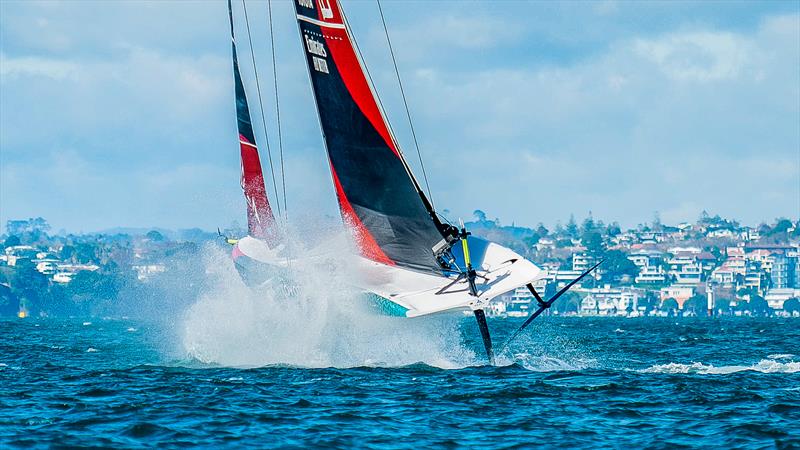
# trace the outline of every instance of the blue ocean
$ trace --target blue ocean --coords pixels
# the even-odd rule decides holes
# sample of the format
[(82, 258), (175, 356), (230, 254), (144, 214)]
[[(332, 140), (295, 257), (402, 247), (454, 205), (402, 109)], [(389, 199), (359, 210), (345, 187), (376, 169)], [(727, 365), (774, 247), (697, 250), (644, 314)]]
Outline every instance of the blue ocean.
[[(497, 366), (486, 366), (474, 319), (451, 317), (424, 319), (377, 318), (363, 326), (326, 320), (322, 328), (310, 331), (302, 321), (280, 327), (281, 320), (259, 327), (257, 310), (237, 321), (223, 315), (199, 319), (191, 311), (174, 320), (92, 319), (33, 319), (0, 321), (0, 447), (129, 447), (392, 448), (458, 447), (505, 448), (523, 447), (612, 448), (800, 448), (800, 324), (797, 319), (753, 318), (540, 318), (523, 338), (499, 356)], [(520, 324), (517, 319), (490, 319), (490, 327), (499, 343)]]

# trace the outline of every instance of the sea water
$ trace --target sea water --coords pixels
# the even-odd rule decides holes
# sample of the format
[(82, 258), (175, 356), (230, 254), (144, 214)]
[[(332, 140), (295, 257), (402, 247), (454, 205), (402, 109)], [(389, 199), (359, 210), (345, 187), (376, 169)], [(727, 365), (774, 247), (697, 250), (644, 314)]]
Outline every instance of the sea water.
[[(339, 329), (317, 330), (318, 339), (302, 339), (293, 344), (280, 338), (291, 326), (275, 329), (275, 323), (250, 323), (246, 329), (225, 331), (226, 319), (206, 328), (206, 340), (187, 333), (187, 319), (169, 323), (114, 319), (33, 319), (0, 321), (0, 447), (61, 446), (136, 447), (140, 446), (267, 447), (358, 447), (373, 448), (469, 446), (495, 448), (514, 446), (561, 447), (657, 447), (789, 448), (800, 446), (800, 324), (797, 319), (543, 318), (492, 367), (486, 365), (476, 325), (468, 318), (450, 317), (403, 325), (402, 319), (380, 320), (360, 330), (345, 322)], [(489, 324), (500, 341), (518, 325), (519, 320), (493, 319)], [(221, 341), (209, 340), (216, 332)]]
[[(473, 317), (457, 314), (410, 319), (377, 315), (350, 286), (347, 260), (331, 258), (294, 259), (289, 269), (260, 289), (246, 289), (225, 253), (209, 248), (203, 265), (207, 287), (185, 308), (169, 298), (143, 302), (137, 318), (36, 318), (0, 320), (0, 447), (136, 447), (140, 446), (401, 448), (450, 447), (653, 447), (791, 448), (800, 446), (800, 318), (577, 318), (541, 317), (497, 357), (497, 366), (488, 366), (477, 326)], [(489, 319), (497, 347), (519, 326), (521, 319)]]

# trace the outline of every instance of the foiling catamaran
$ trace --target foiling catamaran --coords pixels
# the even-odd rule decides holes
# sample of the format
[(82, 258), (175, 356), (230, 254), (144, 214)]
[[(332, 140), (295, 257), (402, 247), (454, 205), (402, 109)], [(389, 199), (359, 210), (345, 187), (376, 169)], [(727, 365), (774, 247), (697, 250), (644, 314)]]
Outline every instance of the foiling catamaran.
[[(410, 318), (438, 313), (472, 311), (477, 321), (488, 359), (494, 365), (494, 349), (484, 311), (491, 299), (525, 285), (537, 301), (538, 307), (508, 339), (506, 345), (570, 288), (598, 266), (592, 267), (545, 301), (532, 285), (543, 273), (538, 267), (510, 249), (471, 235), (463, 225), (456, 227), (441, 219), (425, 194), (403, 155), (377, 98), (338, 0), (294, 0), (294, 6), (340, 211), (345, 224), (351, 229), (360, 252), (358, 259), (359, 288), (392, 305), (395, 312)], [(234, 260), (246, 281), (258, 267), (277, 268), (285, 264), (274, 216), (270, 207), (237, 58), (231, 4), (228, 0), (233, 46), (233, 62), (242, 172), (241, 181), (247, 203), (248, 237), (231, 241)]]

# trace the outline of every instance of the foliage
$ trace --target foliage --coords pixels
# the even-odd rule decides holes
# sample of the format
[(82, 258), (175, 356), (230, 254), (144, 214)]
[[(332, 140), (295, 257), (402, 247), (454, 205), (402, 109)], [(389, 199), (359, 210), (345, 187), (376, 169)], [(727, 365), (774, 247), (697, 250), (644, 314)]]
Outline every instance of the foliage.
[(756, 295), (750, 297), (750, 299), (747, 305), (747, 309), (753, 313), (759, 315), (765, 315), (771, 312), (771, 308), (769, 306), (767, 301), (763, 297)]
[(163, 235), (159, 232), (157, 230), (153, 230), (145, 234), (147, 238), (154, 242), (163, 242), (165, 239)]
[(786, 300), (783, 305), (783, 310), (790, 313), (800, 312), (800, 299), (794, 297)]
[(675, 311), (679, 309), (679, 305), (676, 299), (670, 297), (670, 298), (665, 299), (661, 304), (660, 310), (664, 311)]
[(554, 303), (553, 308), (561, 314), (568, 313), (577, 313), (580, 309), (582, 300), (580, 296), (573, 292), (569, 291), (564, 294)]
[(785, 218), (779, 218), (776, 223), (771, 229), (767, 235), (774, 235), (782, 233), (786, 233), (789, 229), (793, 227), (793, 225), (791, 221)]
[(594, 230), (587, 232), (583, 235), (582, 242), (583, 246), (586, 247), (588, 255), (598, 259), (602, 258), (604, 256), (606, 248), (602, 238), (601, 234)]
[(691, 311), (700, 316), (707, 314), (707, 297), (698, 294), (691, 297), (684, 302), (683, 307), (683, 311)]
[(8, 234), (13, 235), (19, 235), (36, 232), (45, 233), (51, 228), (47, 221), (41, 217), (31, 218), (25, 220), (8, 220), (6, 223), (6, 229)]
[(16, 246), (21, 245), (21, 241), (19, 237), (15, 235), (12, 234), (5, 239), (3, 246), (7, 248), (8, 247)]
[(566, 235), (572, 238), (578, 238), (578, 228), (575, 220), (574, 215), (571, 214), (568, 222), (566, 226), (565, 231)]
[(635, 278), (639, 273), (639, 267), (634, 264), (631, 260), (627, 258), (626, 254), (619, 250), (611, 250), (606, 252), (603, 256), (605, 259), (601, 267), (605, 271), (613, 278), (625, 275)]

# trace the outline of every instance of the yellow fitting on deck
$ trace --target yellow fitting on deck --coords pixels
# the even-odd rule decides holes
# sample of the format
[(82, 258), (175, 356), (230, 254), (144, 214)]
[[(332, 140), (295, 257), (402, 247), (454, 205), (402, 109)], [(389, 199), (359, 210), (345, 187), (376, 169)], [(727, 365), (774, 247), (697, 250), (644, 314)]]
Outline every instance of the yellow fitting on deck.
[(462, 239), (462, 245), (464, 256), (465, 263), (468, 267), (471, 263), (469, 249), (466, 236)]

